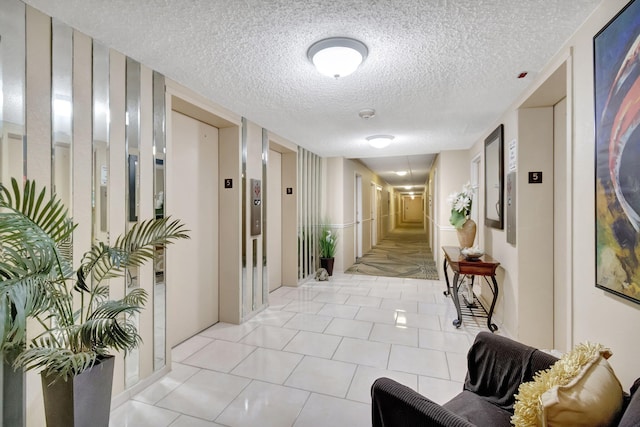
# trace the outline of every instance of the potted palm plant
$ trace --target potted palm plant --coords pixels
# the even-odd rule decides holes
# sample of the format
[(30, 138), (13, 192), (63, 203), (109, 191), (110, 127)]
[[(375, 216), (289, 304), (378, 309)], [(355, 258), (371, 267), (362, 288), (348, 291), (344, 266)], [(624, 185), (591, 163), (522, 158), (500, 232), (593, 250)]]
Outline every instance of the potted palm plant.
[(321, 267), (326, 269), (329, 276), (332, 276), (336, 250), (337, 246), (337, 234), (328, 225), (322, 225), (318, 238), (320, 257), (320, 263)]
[[(138, 266), (154, 258), (154, 248), (189, 236), (180, 221), (168, 218), (152, 219), (138, 223), (111, 245), (97, 243), (83, 256), (80, 267), (74, 268), (67, 250), (75, 227), (62, 202), (55, 196), (47, 197), (45, 187), (38, 191), (34, 183), (27, 181), (22, 190), (14, 178), (11, 189), (0, 185), (0, 301), (0, 350), (16, 369), (41, 369), (47, 426), (108, 426), (113, 372), (113, 356), (108, 351), (129, 352), (142, 342), (132, 316), (141, 311), (147, 299), (147, 292), (140, 288), (131, 289), (122, 299), (110, 299), (107, 280), (124, 275), (126, 269)], [(37, 330), (35, 338), (28, 341), (26, 335), (27, 321), (31, 319)]]

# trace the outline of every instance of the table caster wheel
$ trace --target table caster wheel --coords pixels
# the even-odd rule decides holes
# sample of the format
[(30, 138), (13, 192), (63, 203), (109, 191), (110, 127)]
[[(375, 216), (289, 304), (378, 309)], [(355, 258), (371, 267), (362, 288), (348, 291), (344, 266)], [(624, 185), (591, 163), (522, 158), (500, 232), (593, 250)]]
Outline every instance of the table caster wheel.
[(462, 323), (461, 320), (455, 319), (456, 320), (452, 320), (454, 321), (452, 322), (455, 327), (458, 328), (460, 327)]
[(451, 294), (450, 293), (449, 291), (443, 291), (443, 295), (447, 297)]
[(489, 330), (492, 332), (494, 332), (498, 330), (498, 329), (497, 325), (496, 325), (492, 323), (493, 324), (489, 324)]

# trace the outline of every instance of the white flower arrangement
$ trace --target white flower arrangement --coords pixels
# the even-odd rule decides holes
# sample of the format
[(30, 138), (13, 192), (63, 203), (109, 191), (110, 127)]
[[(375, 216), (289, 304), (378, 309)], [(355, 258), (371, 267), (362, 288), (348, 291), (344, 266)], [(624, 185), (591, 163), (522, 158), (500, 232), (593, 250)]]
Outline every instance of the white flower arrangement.
[(467, 220), (471, 212), (473, 193), (473, 188), (469, 182), (463, 186), (463, 190), (461, 192), (453, 193), (448, 197), (448, 201), (452, 208), (451, 210), (450, 223), (457, 229), (461, 228)]

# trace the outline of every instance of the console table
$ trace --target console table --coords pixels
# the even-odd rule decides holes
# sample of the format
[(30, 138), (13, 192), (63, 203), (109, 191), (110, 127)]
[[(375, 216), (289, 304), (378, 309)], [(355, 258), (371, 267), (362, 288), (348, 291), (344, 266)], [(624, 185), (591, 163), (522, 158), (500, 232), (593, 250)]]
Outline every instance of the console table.
[[(479, 300), (474, 295), (472, 301), (468, 301), (463, 297), (469, 316), (487, 317), (487, 326), (491, 332), (495, 332), (498, 328), (492, 321), (492, 317), (499, 291), (495, 276), (495, 272), (500, 263), (489, 256), (485, 255), (474, 259), (467, 259), (460, 251), (460, 247), (447, 246), (443, 246), (444, 255), (444, 272), (447, 288), (443, 295), (447, 296), (451, 295), (457, 312), (457, 319), (453, 320), (453, 325), (457, 328), (461, 327), (463, 315), (459, 297), (459, 286), (466, 276), (471, 276), (472, 286), (475, 276), (479, 276), (483, 278), (488, 285), (493, 295), (490, 308), (487, 313), (485, 308)], [(454, 272), (453, 282), (450, 284), (448, 272), (448, 266)], [(478, 305), (482, 308), (482, 313), (478, 313)]]

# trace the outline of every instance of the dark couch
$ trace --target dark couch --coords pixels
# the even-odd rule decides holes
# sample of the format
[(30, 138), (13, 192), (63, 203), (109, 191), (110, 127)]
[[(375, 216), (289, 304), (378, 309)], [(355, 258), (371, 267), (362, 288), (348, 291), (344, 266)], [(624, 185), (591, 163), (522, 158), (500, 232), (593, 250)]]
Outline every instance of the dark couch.
[[(462, 392), (442, 406), (430, 400), (411, 389), (388, 378), (378, 378), (372, 386), (372, 427), (422, 426), (481, 427), (491, 427), (510, 426), (510, 419), (513, 414), (514, 397), (521, 383), (532, 380), (535, 373), (552, 365), (558, 359), (546, 353), (504, 337), (482, 331), (477, 336), (468, 354), (468, 371)], [(635, 392), (640, 386), (639, 378), (631, 389), (631, 395), (625, 400), (625, 410), (618, 425), (622, 427), (640, 426), (640, 392)]]

